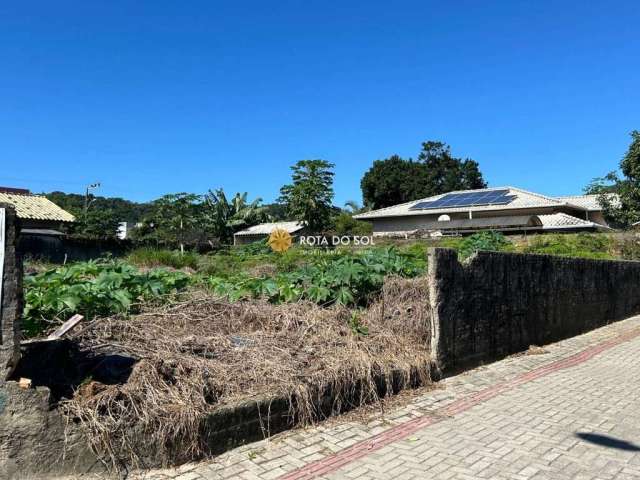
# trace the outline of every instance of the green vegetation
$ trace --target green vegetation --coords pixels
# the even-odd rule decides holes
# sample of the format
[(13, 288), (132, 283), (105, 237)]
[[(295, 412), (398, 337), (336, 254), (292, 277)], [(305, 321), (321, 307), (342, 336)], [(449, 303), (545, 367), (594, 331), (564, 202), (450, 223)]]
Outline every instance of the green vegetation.
[(608, 235), (602, 234), (596, 234), (580, 233), (578, 234), (556, 234), (538, 235), (531, 237), (529, 243), (521, 249), (522, 253), (529, 253), (548, 254), (565, 256), (598, 259), (611, 259), (615, 257), (611, 252), (613, 245), (612, 239)]
[(418, 258), (410, 253), (406, 254), (393, 247), (354, 251), (343, 251), (319, 253), (309, 249), (307, 263), (290, 271), (280, 271), (274, 275), (257, 277), (242, 273), (226, 277), (212, 276), (205, 280), (213, 291), (234, 301), (241, 299), (264, 297), (275, 303), (290, 302), (306, 299), (322, 305), (336, 303), (346, 305), (365, 305), (371, 294), (378, 292), (382, 286), (384, 277), (391, 274), (406, 277), (414, 277), (423, 272), (426, 262), (426, 258)]
[[(28, 335), (38, 334), (54, 323), (65, 320), (77, 312), (88, 318), (135, 311), (142, 302), (158, 299), (184, 289), (189, 285), (206, 288), (233, 301), (260, 297), (275, 303), (309, 300), (323, 306), (336, 303), (355, 307), (366, 306), (380, 290), (385, 276), (392, 275), (409, 278), (422, 274), (426, 267), (428, 246), (453, 247), (464, 260), (477, 251), (484, 250), (547, 254), (599, 259), (623, 258), (640, 259), (640, 240), (631, 234), (623, 236), (587, 233), (542, 235), (511, 239), (497, 232), (481, 232), (470, 236), (417, 241), (399, 246), (377, 246), (365, 248), (339, 248), (332, 250), (295, 246), (283, 253), (273, 253), (265, 241), (225, 249), (206, 255), (168, 250), (145, 248), (135, 250), (123, 261), (108, 259), (73, 264), (53, 269), (44, 264), (28, 262), (26, 270), (32, 274), (25, 277), (25, 329)], [(193, 275), (156, 267), (190, 268)], [(362, 335), (355, 316), (351, 326)]]
[(106, 259), (72, 264), (25, 277), (24, 284), (25, 305), (23, 317), (23, 329), (27, 335), (37, 335), (50, 326), (65, 320), (77, 313), (84, 315), (86, 319), (118, 313), (127, 313), (136, 310), (141, 302), (157, 298), (184, 289), (189, 281), (189, 277), (183, 273), (159, 269), (141, 273), (135, 267), (123, 262)]
[(138, 203), (115, 197), (108, 198), (89, 194), (88, 196), (77, 194), (56, 191), (46, 194), (47, 198), (76, 217), (76, 222), (72, 225), (67, 227), (71, 233), (84, 237), (97, 238), (114, 238), (119, 221), (134, 224), (150, 213), (152, 206), (148, 203)]
[(259, 198), (249, 202), (247, 191), (242, 194), (236, 193), (232, 200), (228, 201), (223, 189), (217, 189), (215, 192), (210, 190), (204, 197), (204, 221), (207, 228), (212, 234), (216, 238), (223, 243), (228, 244), (233, 242), (233, 234), (238, 231), (253, 225), (271, 220), (265, 207), (261, 205), (263, 199)]
[(460, 241), (456, 248), (458, 251), (462, 259), (467, 258), (477, 251), (508, 251), (512, 250), (512, 244), (502, 233), (491, 231), (483, 231), (466, 237)]
[[(585, 190), (588, 194), (598, 194), (598, 200), (603, 209), (603, 212), (608, 223), (615, 228), (622, 228), (627, 227), (636, 222), (640, 221), (640, 131), (635, 130), (630, 133), (632, 141), (624, 157), (620, 162), (619, 167), (622, 177), (615, 171), (610, 172), (603, 177), (594, 179)], [(609, 194), (613, 193), (618, 194), (617, 199)]]
[(292, 183), (281, 188), (279, 202), (285, 205), (290, 218), (302, 222), (313, 232), (321, 232), (329, 227), (332, 210), (332, 202), (334, 194), (333, 188), (334, 164), (319, 159), (314, 160), (301, 160), (291, 167), (292, 171)]
[(343, 212), (333, 218), (333, 231), (338, 235), (355, 235), (364, 236), (372, 234), (372, 223), (361, 221), (354, 219), (351, 213)]
[(615, 243), (614, 241), (614, 248), (618, 256), (623, 259), (628, 260), (640, 260), (640, 237), (633, 234), (626, 234), (619, 237)]
[(177, 269), (189, 268), (194, 269), (198, 269), (198, 265), (200, 256), (198, 254), (191, 252), (182, 253), (178, 251), (163, 249), (157, 249), (145, 247), (133, 250), (126, 258), (126, 261), (136, 266), (153, 268), (158, 267), (169, 267)]
[(396, 155), (386, 159), (374, 161), (373, 165), (364, 175), (361, 181), (361, 188), (365, 204), (369, 207), (378, 208), (386, 207), (430, 196), (458, 190), (485, 188), (486, 184), (480, 171), (478, 163), (471, 159), (463, 159), (452, 156), (449, 145), (438, 141), (427, 141), (422, 144), (422, 149), (416, 162), (411, 159), (406, 160)]

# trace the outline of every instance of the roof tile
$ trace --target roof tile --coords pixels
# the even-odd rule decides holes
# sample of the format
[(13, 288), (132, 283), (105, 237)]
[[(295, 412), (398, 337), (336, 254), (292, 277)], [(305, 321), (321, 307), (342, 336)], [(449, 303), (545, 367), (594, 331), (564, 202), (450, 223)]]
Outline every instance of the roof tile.
[(22, 219), (47, 220), (66, 222), (71, 222), (75, 221), (75, 217), (71, 214), (43, 196), (36, 195), (16, 194), (0, 192), (0, 203), (6, 203), (15, 207), (17, 216)]

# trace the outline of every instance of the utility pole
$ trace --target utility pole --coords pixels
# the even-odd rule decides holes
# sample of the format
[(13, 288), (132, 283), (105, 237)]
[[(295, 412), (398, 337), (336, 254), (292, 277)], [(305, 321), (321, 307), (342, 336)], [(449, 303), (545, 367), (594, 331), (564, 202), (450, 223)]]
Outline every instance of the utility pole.
[(91, 202), (89, 200), (89, 194), (90, 190), (94, 190), (95, 189), (100, 188), (101, 184), (100, 182), (96, 182), (87, 186), (86, 189), (84, 205), (84, 214), (86, 215)]

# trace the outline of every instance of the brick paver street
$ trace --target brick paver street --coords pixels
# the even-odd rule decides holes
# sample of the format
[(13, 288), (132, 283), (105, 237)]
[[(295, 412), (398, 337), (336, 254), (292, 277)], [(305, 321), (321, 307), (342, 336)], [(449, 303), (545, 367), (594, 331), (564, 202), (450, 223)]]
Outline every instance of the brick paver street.
[(233, 450), (206, 462), (145, 474), (146, 479), (295, 479), (554, 479), (640, 479), (640, 317), (634, 317), (575, 338), (544, 347), (544, 351), (514, 357), (444, 380), (441, 388), (427, 392), (405, 405), (366, 421), (335, 421), (304, 430), (297, 430)]

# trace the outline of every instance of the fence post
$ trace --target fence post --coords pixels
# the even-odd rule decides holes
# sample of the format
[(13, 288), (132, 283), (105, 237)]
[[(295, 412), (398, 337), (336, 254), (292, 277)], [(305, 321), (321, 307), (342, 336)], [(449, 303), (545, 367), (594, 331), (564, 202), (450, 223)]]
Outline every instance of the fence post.
[(14, 208), (5, 204), (0, 204), (0, 384), (4, 383), (11, 374), (18, 363), (20, 351), (22, 300), (22, 265), (17, 250), (17, 220)]

